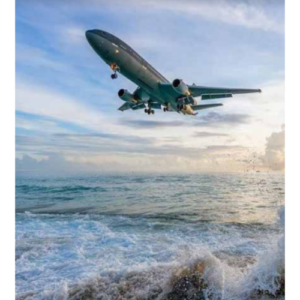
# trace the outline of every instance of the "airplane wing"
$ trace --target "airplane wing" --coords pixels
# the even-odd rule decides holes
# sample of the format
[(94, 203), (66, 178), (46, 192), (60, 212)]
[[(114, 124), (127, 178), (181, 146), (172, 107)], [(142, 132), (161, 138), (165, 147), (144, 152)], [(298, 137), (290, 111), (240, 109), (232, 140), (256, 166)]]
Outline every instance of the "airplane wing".
[(161, 109), (161, 104), (156, 101), (153, 101), (150, 97), (150, 96), (143, 88), (139, 87), (137, 87), (133, 94), (134, 98), (136, 101), (137, 102), (132, 102), (128, 101), (126, 102), (120, 107), (119, 108), (120, 111), (124, 111), (129, 109), (136, 110), (142, 109), (146, 108), (146, 104), (149, 104), (151, 107), (151, 109)]
[(118, 110), (123, 111), (130, 109), (131, 109), (131, 108), (133, 104), (134, 103), (129, 102), (125, 102), (121, 107), (120, 106)]
[(214, 107), (223, 106), (223, 104), (217, 103), (218, 104), (213, 104), (197, 105), (191, 105), (191, 108), (195, 111), (205, 109)]
[(259, 93), (262, 91), (259, 89), (246, 89), (228, 88), (208, 87), (192, 85), (188, 85), (189, 90), (191, 94), (193, 97), (197, 97), (201, 96), (204, 98), (203, 100), (213, 99), (222, 98), (232, 97), (233, 94), (240, 94), (255, 93)]
[[(228, 88), (208, 87), (192, 85), (187, 85), (188, 88), (190, 93), (190, 96), (195, 97), (199, 97), (200, 95), (202, 100), (210, 100), (224, 98), (229, 98), (233, 97), (233, 94), (259, 93), (262, 91), (259, 89), (246, 89)], [(159, 85), (161, 93), (167, 97), (170, 96), (176, 98), (180, 96), (174, 89), (171, 83), (164, 82)], [(176, 110), (176, 107), (173, 107), (174, 110)], [(184, 96), (183, 93), (182, 96)]]
[[(140, 103), (126, 102), (117, 110), (124, 111), (129, 109), (136, 110), (147, 108), (146, 107), (145, 103)], [(151, 102), (151, 108), (154, 109), (161, 109), (161, 104), (156, 102)]]
[(124, 111), (130, 109), (135, 110), (142, 109), (146, 108), (146, 105), (143, 103), (136, 103), (130, 102), (126, 102), (117, 110)]

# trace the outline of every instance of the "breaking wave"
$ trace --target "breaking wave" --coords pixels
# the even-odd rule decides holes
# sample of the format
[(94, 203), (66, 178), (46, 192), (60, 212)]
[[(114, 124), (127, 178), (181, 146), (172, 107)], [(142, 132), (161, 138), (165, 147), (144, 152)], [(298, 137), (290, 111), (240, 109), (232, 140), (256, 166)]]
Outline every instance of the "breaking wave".
[[(192, 300), (209, 299), (213, 300), (270, 299), (284, 299), (285, 275), (284, 257), (285, 253), (285, 242), (284, 233), (278, 238), (278, 242), (255, 259), (229, 255), (226, 259), (226, 254), (219, 252), (212, 253), (208, 250), (188, 246), (184, 249), (180, 249), (172, 262), (166, 263), (157, 263), (151, 267), (141, 264), (132, 268), (119, 271), (110, 271), (104, 275), (93, 276), (78, 283), (62, 282), (52, 289), (25, 293), (17, 295), (17, 300), (33, 299), (78, 300), (98, 299), (105, 300), (115, 299), (120, 300), (180, 300), (187, 299)], [(279, 210), (279, 217), (278, 222), (284, 232), (284, 205)]]

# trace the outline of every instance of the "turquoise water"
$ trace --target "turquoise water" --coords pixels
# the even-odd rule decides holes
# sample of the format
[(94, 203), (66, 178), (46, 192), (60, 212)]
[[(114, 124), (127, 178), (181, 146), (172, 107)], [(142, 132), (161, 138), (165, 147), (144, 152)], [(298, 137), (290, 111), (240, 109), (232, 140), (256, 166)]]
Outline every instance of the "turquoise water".
[[(17, 299), (259, 299), (265, 299), (259, 291), (263, 291), (267, 294), (275, 294), (284, 278), (284, 176), (280, 174), (245, 174), (159, 175), (89, 176), (36, 178), (18, 177), (16, 181), (16, 289)], [(185, 287), (179, 284), (186, 273), (200, 264), (205, 265), (202, 276), (206, 287), (198, 292), (190, 281)]]

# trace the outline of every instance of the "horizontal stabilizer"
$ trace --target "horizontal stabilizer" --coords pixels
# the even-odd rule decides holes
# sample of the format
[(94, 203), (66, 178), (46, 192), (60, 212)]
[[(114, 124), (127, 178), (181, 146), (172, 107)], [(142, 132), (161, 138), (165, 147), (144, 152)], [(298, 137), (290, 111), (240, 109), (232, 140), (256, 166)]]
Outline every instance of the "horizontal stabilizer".
[(214, 107), (223, 106), (223, 104), (219, 103), (215, 104), (212, 104), (198, 105), (191, 106), (191, 108), (195, 111), (205, 109)]
[(206, 95), (202, 95), (202, 100), (210, 100), (224, 98), (228, 98), (232, 97), (232, 94), (210, 94)]

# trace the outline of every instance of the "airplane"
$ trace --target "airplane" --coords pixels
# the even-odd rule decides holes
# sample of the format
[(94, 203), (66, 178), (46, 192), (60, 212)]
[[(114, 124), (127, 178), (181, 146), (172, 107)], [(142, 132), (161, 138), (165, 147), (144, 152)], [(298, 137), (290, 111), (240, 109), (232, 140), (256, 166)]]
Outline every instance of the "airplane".
[(261, 89), (249, 89), (229, 88), (211, 87), (192, 85), (188, 85), (181, 79), (176, 79), (171, 83), (135, 51), (128, 45), (116, 36), (102, 30), (95, 29), (91, 30), (87, 30), (85, 34), (87, 40), (96, 53), (109, 65), (113, 72), (110, 78), (115, 79), (118, 77), (117, 72), (122, 74), (138, 86), (136, 90), (132, 93), (123, 88), (119, 90), (118, 94), (119, 98), (125, 102), (119, 109), (120, 111), (145, 109), (143, 110), (149, 115), (155, 113), (154, 109), (160, 109), (163, 107), (164, 112), (174, 111), (186, 115), (197, 115), (196, 111), (214, 107), (222, 106), (223, 104), (219, 103), (209, 104), (198, 104), (195, 98), (199, 97), (203, 101), (227, 98), (231, 97), (235, 94), (260, 93)]

